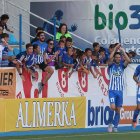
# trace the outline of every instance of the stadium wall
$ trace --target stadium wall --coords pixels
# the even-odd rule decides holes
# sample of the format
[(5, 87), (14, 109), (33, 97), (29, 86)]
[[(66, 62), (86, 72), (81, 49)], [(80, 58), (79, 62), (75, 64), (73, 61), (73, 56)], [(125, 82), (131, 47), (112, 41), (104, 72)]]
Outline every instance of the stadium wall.
[[(23, 71), (23, 74), (26, 80), (22, 81), (14, 68), (1, 68), (0, 71), (0, 107), (1, 105), (0, 114), (0, 136), (17, 135), (44, 134), (65, 133), (69, 133), (80, 132), (92, 132), (90, 131), (101, 132), (106, 131), (108, 125), (109, 115), (109, 103), (107, 89), (108, 83), (109, 81), (107, 72), (107, 68), (100, 67), (99, 69), (103, 75), (102, 77), (98, 76), (95, 80), (91, 74), (87, 75), (80, 72), (75, 72), (70, 78), (66, 78), (64, 75), (67, 70), (66, 68), (54, 72), (53, 76), (45, 86), (41, 94), (38, 94), (37, 84), (44, 78), (45, 74), (41, 71), (37, 71), (38, 78), (36, 81), (32, 81), (30, 74), (26, 71)], [(131, 123), (135, 107), (136, 107), (136, 86), (132, 78), (134, 70), (137, 65), (132, 64), (128, 66), (125, 72), (125, 82), (124, 101), (123, 106), (120, 113), (121, 118), (119, 126), (119, 130), (131, 130)], [(137, 120), (138, 124), (137, 130), (140, 129), (139, 122), (140, 124), (140, 114)]]

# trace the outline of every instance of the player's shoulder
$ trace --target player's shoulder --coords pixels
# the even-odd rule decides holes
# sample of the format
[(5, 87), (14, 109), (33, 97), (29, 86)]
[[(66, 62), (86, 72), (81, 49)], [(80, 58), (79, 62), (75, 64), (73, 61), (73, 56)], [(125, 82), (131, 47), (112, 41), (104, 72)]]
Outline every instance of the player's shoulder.
[(138, 71), (140, 71), (140, 65), (138, 65), (135, 70)]

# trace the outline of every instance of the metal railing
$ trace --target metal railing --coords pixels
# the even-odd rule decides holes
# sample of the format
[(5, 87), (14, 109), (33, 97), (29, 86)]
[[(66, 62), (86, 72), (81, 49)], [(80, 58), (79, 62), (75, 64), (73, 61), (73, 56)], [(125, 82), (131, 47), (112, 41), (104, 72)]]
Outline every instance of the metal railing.
[[(37, 15), (22, 7), (11, 2), (7, 0), (4, 1), (7, 2), (3, 5), (9, 4), (12, 5), (12, 6), (17, 8), (29, 14), (30, 15), (31, 15), (43, 21), (48, 23), (49, 24), (54, 26), (54, 23), (51, 22)], [(75, 34), (71, 32), (69, 32), (70, 34), (79, 39), (91, 45), (93, 43), (83, 38), (78, 35)], [(22, 21), (25, 23), (30, 26), (34, 28), (35, 28), (37, 27), (32, 24), (27, 22), (28, 21)], [(55, 36), (45, 31), (45, 33), (52, 37), (53, 37)], [(15, 16), (10, 13), (7, 13), (9, 14), (14, 17)], [(58, 25), (55, 25), (56, 28), (58, 28)]]

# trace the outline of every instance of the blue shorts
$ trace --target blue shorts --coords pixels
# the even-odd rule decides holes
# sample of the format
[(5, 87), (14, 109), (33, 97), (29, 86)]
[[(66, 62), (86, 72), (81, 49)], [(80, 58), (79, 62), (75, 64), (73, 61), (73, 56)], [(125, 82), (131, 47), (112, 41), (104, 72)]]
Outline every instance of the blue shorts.
[(109, 98), (110, 104), (115, 104), (116, 107), (122, 107), (123, 101), (123, 92), (121, 91), (117, 91), (111, 90), (113, 91), (109, 91)]

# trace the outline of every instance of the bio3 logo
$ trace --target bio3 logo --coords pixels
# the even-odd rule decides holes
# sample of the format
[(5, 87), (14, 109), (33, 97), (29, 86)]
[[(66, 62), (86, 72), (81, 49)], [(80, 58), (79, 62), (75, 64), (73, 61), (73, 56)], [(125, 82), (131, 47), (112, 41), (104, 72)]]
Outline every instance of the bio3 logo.
[(114, 16), (113, 9), (113, 4), (110, 4), (109, 7), (109, 11), (111, 11), (107, 14), (109, 15), (105, 15), (103, 10), (102, 13), (99, 8), (99, 5), (96, 5), (95, 8), (95, 29), (98, 30), (103, 30), (107, 25), (109, 30), (112, 30), (113, 28), (114, 22), (117, 29), (118, 27), (120, 30), (124, 30), (128, 25), (128, 19), (130, 18), (134, 19), (134, 21), (135, 23), (129, 25), (129, 29), (140, 29), (140, 5), (131, 5), (128, 9), (132, 11), (132, 14), (128, 16), (126, 12), (122, 11), (118, 11)]

